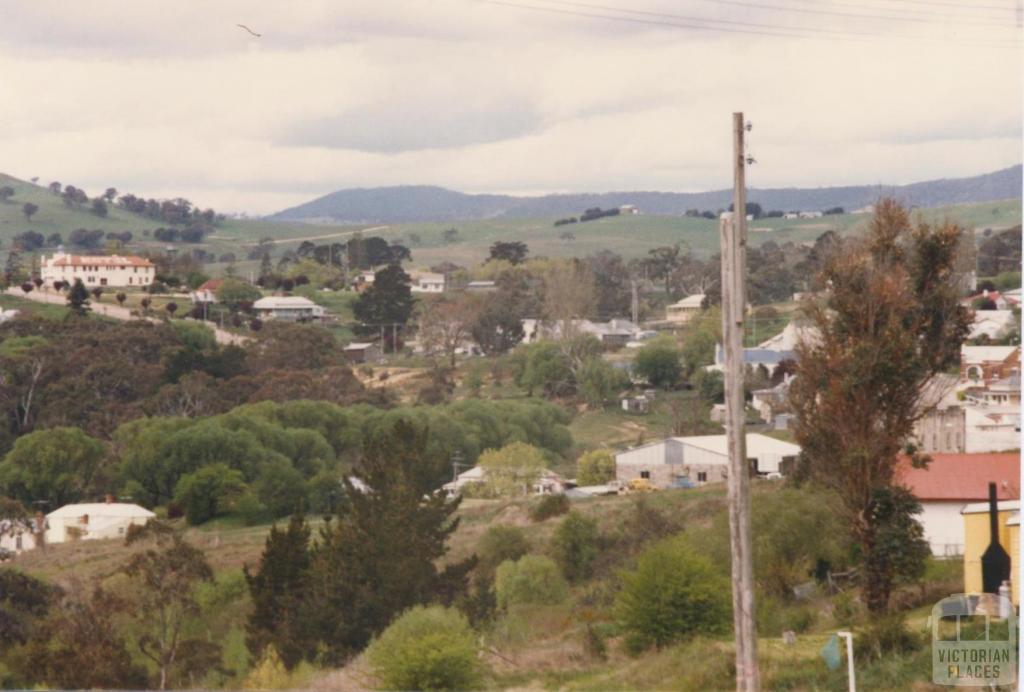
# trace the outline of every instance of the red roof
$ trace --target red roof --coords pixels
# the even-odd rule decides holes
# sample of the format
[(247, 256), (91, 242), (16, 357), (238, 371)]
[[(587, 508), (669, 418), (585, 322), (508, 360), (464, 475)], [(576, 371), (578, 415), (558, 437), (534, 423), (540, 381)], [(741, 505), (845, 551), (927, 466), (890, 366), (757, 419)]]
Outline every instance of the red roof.
[(151, 267), (155, 265), (147, 259), (136, 256), (92, 256), (64, 255), (53, 259), (52, 266), (128, 266)]
[(199, 291), (215, 291), (221, 286), (225, 279), (219, 278), (214, 278), (208, 280), (199, 286), (196, 290)]
[(914, 469), (905, 460), (897, 471), (897, 480), (909, 488), (918, 499), (924, 501), (983, 501), (988, 499), (988, 483), (996, 482), (998, 499), (1003, 500), (1020, 499), (1021, 458), (1019, 453), (934, 454), (930, 455), (932, 460), (926, 469)]

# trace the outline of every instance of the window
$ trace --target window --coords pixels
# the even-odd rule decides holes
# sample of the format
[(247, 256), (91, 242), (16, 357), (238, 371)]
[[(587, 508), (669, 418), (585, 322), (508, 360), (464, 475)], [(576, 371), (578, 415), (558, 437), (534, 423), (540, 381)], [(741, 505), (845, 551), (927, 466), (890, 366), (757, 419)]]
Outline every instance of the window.
[(707, 472), (698, 472), (697, 475), (697, 480), (702, 483), (707, 481)]
[(648, 471), (641, 471), (640, 476), (643, 479), (650, 479), (650, 472)]

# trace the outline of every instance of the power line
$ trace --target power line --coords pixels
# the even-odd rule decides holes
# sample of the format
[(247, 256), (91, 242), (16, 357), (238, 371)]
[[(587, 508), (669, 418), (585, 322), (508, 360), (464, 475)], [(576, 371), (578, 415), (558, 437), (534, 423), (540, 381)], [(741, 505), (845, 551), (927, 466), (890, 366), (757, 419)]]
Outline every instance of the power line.
[[(926, 24), (936, 23), (923, 15), (913, 16), (877, 15), (817, 9), (796, 8), (737, 0), (698, 0), (705, 2), (750, 8), (833, 16), (848, 18), (871, 19), (890, 21), (902, 21)], [(564, 0), (540, 0), (558, 4), (610, 11), (680, 19), (691, 21), (734, 24), (801, 31), (860, 34), (864, 32), (842, 31), (831, 31), (788, 25), (777, 25), (762, 23), (739, 22), (721, 19), (708, 19), (661, 12), (625, 9)], [(973, 24), (981, 26), (1006, 26), (1006, 22), (987, 22), (961, 18), (949, 18), (961, 24)], [(877, 10), (881, 8), (864, 8)], [(937, 18), (936, 14), (931, 17)]]
[(821, 33), (841, 36), (845, 35), (874, 36), (868, 32), (823, 30), (787, 25), (779, 25), (720, 19), (711, 19), (659, 12), (625, 9), (565, 0), (538, 0), (540, 1), (563, 5), (623, 13), (665, 18), (680, 19), (693, 22), (713, 23), (778, 30), (790, 32), (805, 32), (801, 34), (781, 34), (779, 35), (805, 36), (809, 33)]
[[(475, 0), (480, 3), (561, 15), (626, 22), (638, 24), (712, 32), (810, 39), (815, 38), (824, 31), (812, 28), (802, 29), (792, 28), (787, 31), (775, 31), (772, 25), (754, 25), (768, 30), (749, 28), (736, 28), (702, 25), (642, 17), (613, 15), (543, 6), (525, 4), (508, 0)], [(952, 41), (965, 45), (1001, 48), (1020, 48), (1020, 42), (999, 42), (964, 39), (954, 39), (938, 37), (867, 33), (860, 35), (845, 32), (828, 36), (833, 40), (868, 42), (879, 39), (892, 38), (914, 41), (927, 41), (948, 43)], [(723, 20), (697, 20), (697, 21), (722, 23)], [(615, 9), (611, 11), (627, 13), (636, 11)]]
[[(884, 0), (885, 4), (898, 2), (929, 7), (940, 6), (968, 10), (987, 10), (1016, 12), (1018, 8), (1017, 4), (1011, 5), (981, 5), (965, 3), (951, 2), (945, 2), (941, 0)], [(860, 6), (855, 3), (841, 2), (834, 2), (831, 4), (851, 6), (854, 7)], [(817, 2), (817, 0), (796, 0), (802, 2)], [(874, 9), (883, 9), (881, 8), (871, 8)]]
[[(914, 16), (885, 15), (856, 13), (816, 8), (804, 8), (740, 0), (698, 0), (716, 4), (768, 10), (850, 18), (892, 20), (932, 23), (928, 16), (935, 18), (944, 17), (964, 23), (971, 23), (990, 26), (1005, 26), (1000, 22), (987, 22), (953, 17), (949, 15), (937, 15), (933, 13), (921, 14)], [(913, 10), (898, 8), (891, 10), (885, 8), (860, 5), (852, 3), (836, 3), (834, 4), (860, 8), (875, 12), (881, 11), (912, 12)]]

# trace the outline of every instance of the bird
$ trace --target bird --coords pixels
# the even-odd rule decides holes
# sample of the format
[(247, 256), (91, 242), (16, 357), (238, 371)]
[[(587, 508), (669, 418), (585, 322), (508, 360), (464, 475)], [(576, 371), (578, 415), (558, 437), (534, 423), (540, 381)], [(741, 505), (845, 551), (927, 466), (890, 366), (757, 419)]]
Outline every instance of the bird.
[(259, 38), (263, 35), (260, 34), (255, 32), (247, 26), (243, 24), (237, 24), (236, 26), (243, 29), (254, 36)]

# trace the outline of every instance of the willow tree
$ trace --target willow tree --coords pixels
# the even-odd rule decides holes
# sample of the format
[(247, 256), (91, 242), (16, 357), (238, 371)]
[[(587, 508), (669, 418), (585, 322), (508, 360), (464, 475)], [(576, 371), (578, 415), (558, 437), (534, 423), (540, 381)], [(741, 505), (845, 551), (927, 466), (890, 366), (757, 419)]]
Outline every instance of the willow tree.
[(923, 544), (919, 523), (893, 514), (911, 514), (920, 507), (898, 482), (896, 471), (901, 454), (908, 454), (914, 465), (925, 465), (929, 458), (916, 452), (910, 442), (915, 422), (929, 410), (923, 393), (929, 380), (957, 363), (961, 345), (969, 329), (971, 314), (959, 305), (956, 257), (964, 232), (952, 222), (934, 225), (910, 218), (907, 211), (893, 200), (882, 200), (864, 237), (847, 242), (825, 262), (821, 280), (828, 288), (823, 297), (804, 308), (817, 334), (798, 346), (799, 369), (790, 389), (790, 401), (797, 419), (793, 432), (803, 451), (802, 466), (811, 479), (835, 490), (842, 500), (842, 510), (862, 553), (864, 596), (870, 611), (885, 611), (896, 575), (905, 570), (911, 552), (920, 557)]

